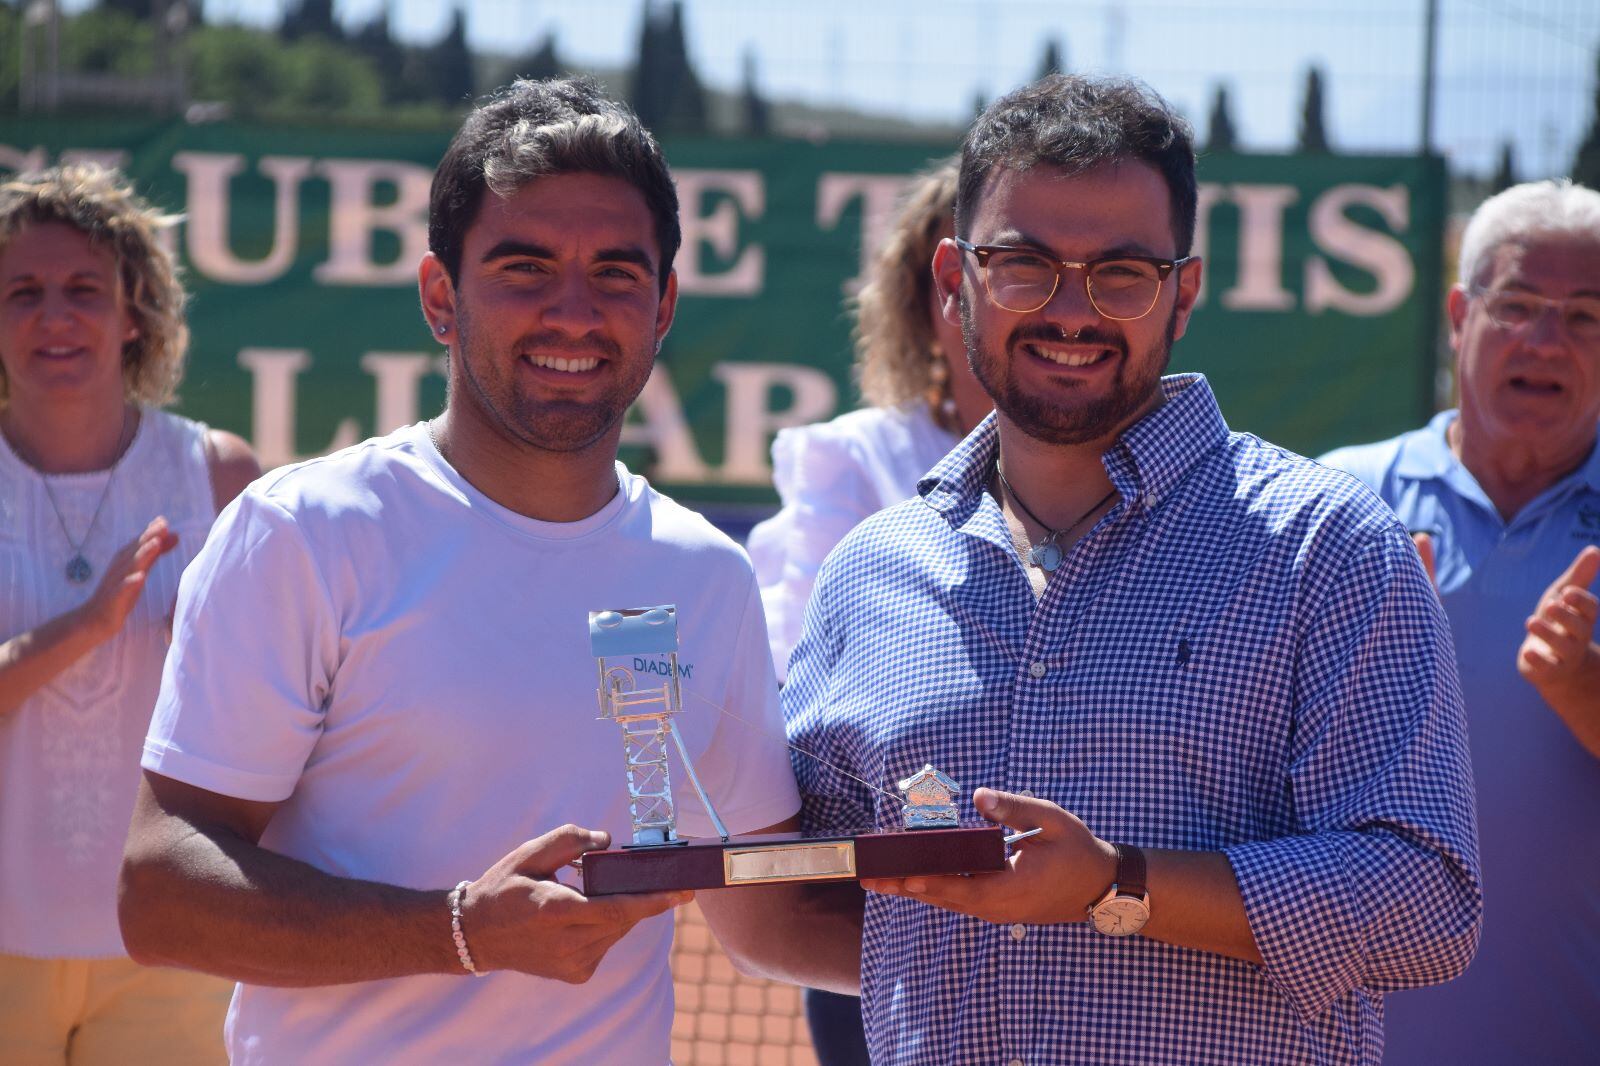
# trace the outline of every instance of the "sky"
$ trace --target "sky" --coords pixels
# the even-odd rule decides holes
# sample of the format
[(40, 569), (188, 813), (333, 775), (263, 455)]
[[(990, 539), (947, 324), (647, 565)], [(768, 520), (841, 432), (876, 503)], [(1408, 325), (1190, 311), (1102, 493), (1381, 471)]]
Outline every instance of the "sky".
[[(754, 54), (760, 86), (770, 97), (851, 106), (880, 113), (948, 123), (965, 123), (978, 96), (990, 99), (1034, 76), (1047, 39), (1060, 42), (1069, 69), (1140, 76), (1185, 111), (1204, 135), (1213, 92), (1226, 85), (1244, 147), (1265, 151), (1288, 150), (1295, 141), (1306, 69), (1317, 64), (1327, 78), (1329, 135), (1337, 150), (1408, 153), (1419, 145), (1425, 0), (724, 0), (684, 0), (690, 52), (703, 81), (722, 89), (739, 86), (746, 54)], [(1600, 11), (1595, 0), (1439, 0), (1435, 142), (1458, 170), (1488, 172), (1503, 142), (1512, 142), (1519, 178), (1562, 174), (1593, 117)], [(463, 0), (473, 47), (509, 55), (529, 51), (553, 32), (562, 57), (578, 65), (620, 69), (632, 63), (646, 0)], [(413, 43), (435, 40), (446, 30), (452, 5), (446, 0), (336, 0), (336, 14), (348, 25), (363, 23), (387, 5), (395, 34)], [(275, 26), (285, 0), (205, 0), (207, 18)]]

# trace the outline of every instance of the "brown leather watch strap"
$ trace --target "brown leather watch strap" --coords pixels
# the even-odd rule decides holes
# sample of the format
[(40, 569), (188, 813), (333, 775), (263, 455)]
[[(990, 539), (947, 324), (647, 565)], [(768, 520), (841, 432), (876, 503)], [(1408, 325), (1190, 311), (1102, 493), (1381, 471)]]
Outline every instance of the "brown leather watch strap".
[(1116, 880), (1116, 887), (1118, 896), (1131, 896), (1142, 899), (1147, 895), (1146, 876), (1146, 861), (1141, 849), (1133, 845), (1121, 844), (1114, 844), (1118, 862)]

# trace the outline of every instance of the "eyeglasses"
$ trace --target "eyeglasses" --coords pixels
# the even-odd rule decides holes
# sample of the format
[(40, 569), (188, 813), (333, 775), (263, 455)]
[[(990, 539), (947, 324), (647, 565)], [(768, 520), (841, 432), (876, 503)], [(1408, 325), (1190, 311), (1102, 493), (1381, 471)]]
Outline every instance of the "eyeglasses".
[(1136, 320), (1148, 315), (1157, 302), (1164, 280), (1176, 269), (1195, 259), (1191, 256), (1175, 260), (1141, 256), (1112, 256), (1085, 262), (1059, 260), (1031, 249), (997, 245), (975, 245), (957, 236), (956, 245), (976, 257), (989, 298), (1002, 309), (1018, 313), (1030, 313), (1044, 307), (1053, 298), (1065, 269), (1082, 269), (1088, 299), (1102, 317), (1120, 321)]
[(1550, 309), (1557, 311), (1559, 320), (1573, 340), (1586, 345), (1600, 343), (1600, 296), (1577, 296), (1560, 299), (1546, 297), (1520, 290), (1473, 288), (1467, 293), (1481, 302), (1487, 315), (1496, 326), (1511, 332), (1520, 332), (1534, 326)]

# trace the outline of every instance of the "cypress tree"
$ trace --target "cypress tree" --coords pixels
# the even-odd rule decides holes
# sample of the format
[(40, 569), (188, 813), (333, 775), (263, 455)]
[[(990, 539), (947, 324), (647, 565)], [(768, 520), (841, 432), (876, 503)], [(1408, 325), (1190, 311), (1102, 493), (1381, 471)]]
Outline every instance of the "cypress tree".
[(1593, 189), (1600, 189), (1600, 49), (1596, 51), (1596, 77), (1593, 91), (1592, 114), (1588, 131), (1579, 146), (1570, 173), (1573, 180)]
[(1219, 84), (1216, 88), (1208, 123), (1207, 148), (1208, 152), (1233, 152), (1238, 150), (1236, 125), (1231, 115), (1231, 105), (1227, 86)]
[(1308, 70), (1298, 142), (1299, 151), (1306, 153), (1328, 153), (1330, 149), (1324, 117), (1325, 106), (1323, 80), (1320, 69), (1314, 66)]
[(1053, 74), (1065, 73), (1065, 59), (1064, 50), (1057, 39), (1052, 38), (1046, 42), (1035, 78), (1035, 81)]
[(1502, 142), (1497, 167), (1492, 182), (1494, 192), (1500, 192), (1518, 183), (1518, 179), (1516, 175), (1512, 143), (1509, 140)]

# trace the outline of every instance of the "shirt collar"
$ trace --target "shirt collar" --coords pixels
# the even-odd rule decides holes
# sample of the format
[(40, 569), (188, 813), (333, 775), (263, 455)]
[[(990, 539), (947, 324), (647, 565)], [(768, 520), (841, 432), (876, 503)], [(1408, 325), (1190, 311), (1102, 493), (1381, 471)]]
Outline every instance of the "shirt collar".
[[(1449, 446), (1447, 434), (1450, 426), (1459, 415), (1455, 408), (1436, 414), (1423, 429), (1402, 438), (1394, 472), (1400, 477), (1415, 480), (1456, 477), (1460, 474), (1470, 475)], [(1572, 483), (1584, 485), (1600, 493), (1600, 444), (1596, 444), (1582, 465), (1557, 484)]]
[[(1105, 452), (1102, 461), (1113, 485), (1128, 504), (1155, 507), (1181, 481), (1205, 453), (1226, 439), (1230, 432), (1208, 383), (1201, 373), (1165, 376), (1160, 383), (1166, 402), (1130, 426)], [(998, 431), (994, 414), (989, 415), (918, 483), (918, 493), (928, 505), (958, 525), (969, 517), (989, 483), (998, 453)]]
[(1460, 465), (1450, 448), (1447, 437), (1448, 429), (1458, 415), (1454, 409), (1437, 413), (1421, 431), (1405, 435), (1401, 440), (1394, 470), (1397, 476), (1414, 480), (1423, 480), (1446, 477)]

